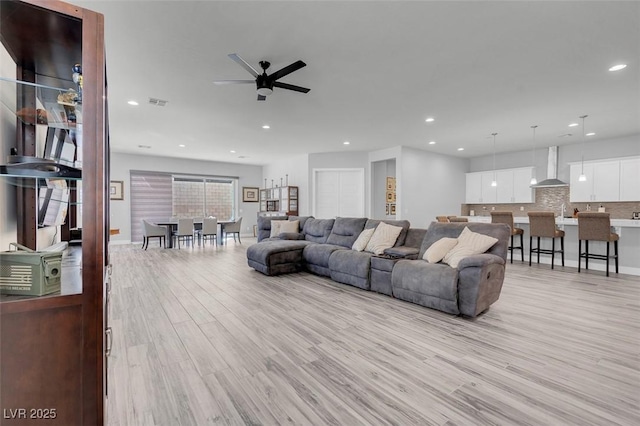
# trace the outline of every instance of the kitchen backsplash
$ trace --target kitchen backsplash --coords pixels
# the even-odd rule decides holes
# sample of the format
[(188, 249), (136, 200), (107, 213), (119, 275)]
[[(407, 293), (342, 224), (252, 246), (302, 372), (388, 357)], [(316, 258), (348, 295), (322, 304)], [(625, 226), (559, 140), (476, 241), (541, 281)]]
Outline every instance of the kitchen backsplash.
[(463, 204), (461, 207), (461, 215), (466, 216), (470, 215), (470, 211), (474, 209), (475, 215), (482, 216), (488, 216), (494, 207), (496, 211), (512, 211), (515, 216), (526, 216), (529, 211), (554, 211), (556, 215), (560, 215), (563, 203), (565, 206), (564, 216), (572, 216), (575, 208), (581, 211), (587, 211), (589, 206), (592, 211), (598, 211), (598, 207), (603, 206), (606, 212), (610, 213), (612, 219), (631, 219), (633, 212), (640, 212), (640, 202), (607, 202), (601, 203), (597, 202), (587, 203), (570, 203), (569, 186), (563, 187), (535, 188), (535, 203), (511, 204)]

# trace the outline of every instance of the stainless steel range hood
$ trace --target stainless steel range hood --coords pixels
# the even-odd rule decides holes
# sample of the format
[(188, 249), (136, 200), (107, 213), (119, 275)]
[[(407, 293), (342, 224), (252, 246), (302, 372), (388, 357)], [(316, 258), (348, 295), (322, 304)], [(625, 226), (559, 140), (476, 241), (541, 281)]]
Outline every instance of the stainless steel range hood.
[(558, 146), (549, 146), (548, 151), (547, 178), (541, 181), (534, 185), (531, 185), (532, 188), (559, 187), (569, 186), (569, 184), (557, 179), (558, 161)]

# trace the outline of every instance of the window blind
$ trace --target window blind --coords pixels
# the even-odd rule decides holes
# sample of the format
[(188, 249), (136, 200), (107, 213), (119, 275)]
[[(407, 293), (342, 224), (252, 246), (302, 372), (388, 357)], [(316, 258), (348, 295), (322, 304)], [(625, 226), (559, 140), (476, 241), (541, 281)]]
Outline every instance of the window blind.
[(142, 225), (143, 219), (153, 223), (169, 219), (172, 215), (172, 175), (165, 173), (159, 173), (136, 171), (130, 171), (131, 191), (131, 242), (141, 242), (143, 238)]

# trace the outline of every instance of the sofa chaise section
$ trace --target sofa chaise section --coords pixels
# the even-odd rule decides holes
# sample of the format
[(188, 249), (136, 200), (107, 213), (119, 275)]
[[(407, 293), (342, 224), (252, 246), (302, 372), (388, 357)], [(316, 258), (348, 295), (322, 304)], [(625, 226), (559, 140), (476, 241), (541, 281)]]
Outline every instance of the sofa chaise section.
[(299, 271), (303, 270), (303, 251), (305, 247), (326, 241), (331, 231), (334, 220), (330, 219), (321, 220), (310, 217), (298, 217), (290, 216), (289, 220), (299, 220), (303, 227), (303, 231), (294, 235), (286, 234), (281, 234), (277, 237), (270, 237), (272, 220), (288, 220), (277, 217), (262, 217), (258, 219), (259, 233), (262, 238), (259, 243), (251, 246), (247, 249), (248, 264), (256, 270), (266, 275), (275, 275)]

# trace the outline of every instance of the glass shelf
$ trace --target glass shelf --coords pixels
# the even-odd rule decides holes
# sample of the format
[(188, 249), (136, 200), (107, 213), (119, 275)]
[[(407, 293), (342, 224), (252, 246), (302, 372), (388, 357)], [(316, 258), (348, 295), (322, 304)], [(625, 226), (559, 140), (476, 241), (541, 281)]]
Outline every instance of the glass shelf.
[[(3, 105), (25, 124), (34, 125), (38, 124), (61, 129), (73, 129), (82, 124), (82, 112), (81, 95), (73, 88), (61, 88), (0, 77), (0, 98)], [(36, 107), (19, 107), (16, 102), (21, 93), (30, 88), (35, 89), (36, 101)], [(61, 84), (76, 85), (72, 82), (66, 82), (62, 80), (55, 80)]]

